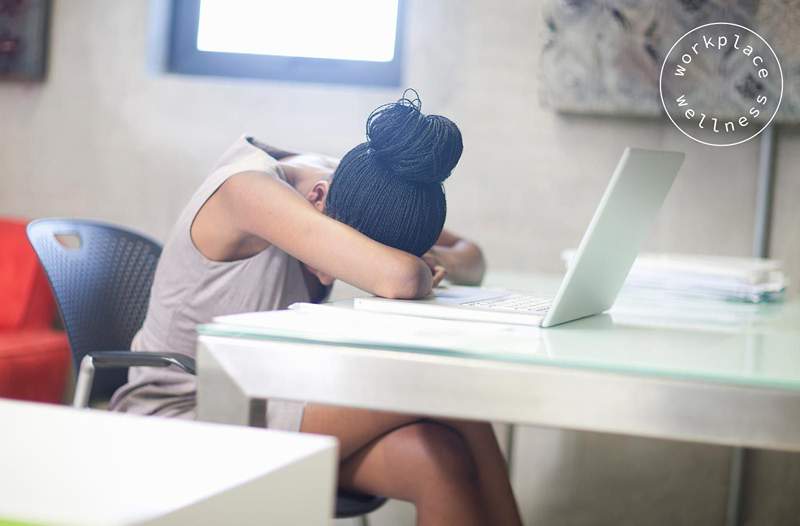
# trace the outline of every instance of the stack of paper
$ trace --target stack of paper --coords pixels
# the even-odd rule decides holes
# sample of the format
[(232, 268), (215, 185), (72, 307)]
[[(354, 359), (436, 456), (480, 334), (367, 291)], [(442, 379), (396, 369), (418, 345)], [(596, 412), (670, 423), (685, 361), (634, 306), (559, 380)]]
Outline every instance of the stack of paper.
[(216, 317), (213, 324), (202, 326), (200, 331), (207, 334), (223, 331), (278, 339), (311, 341), (355, 346), (418, 349), (453, 353), (512, 354), (526, 354), (541, 352), (541, 333), (538, 327), (430, 319), (420, 317), (373, 313), (337, 306), (296, 303), (289, 310), (258, 312)]
[[(625, 284), (625, 291), (629, 293), (654, 292), (711, 299), (757, 303), (780, 300), (783, 296), (788, 283), (780, 261), (770, 259), (674, 254), (643, 254), (638, 257), (631, 270)], [(565, 251), (562, 255), (568, 267), (576, 251)]]

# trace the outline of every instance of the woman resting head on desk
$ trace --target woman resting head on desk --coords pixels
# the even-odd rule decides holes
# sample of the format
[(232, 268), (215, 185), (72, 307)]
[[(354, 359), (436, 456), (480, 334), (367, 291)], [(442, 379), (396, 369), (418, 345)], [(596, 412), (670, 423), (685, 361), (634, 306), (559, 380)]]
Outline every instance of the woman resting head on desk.
[[(145, 322), (131, 345), (136, 350), (168, 350), (194, 355), (197, 325), (220, 315), (285, 308), (296, 301), (321, 301), (337, 278), (377, 295), (394, 298), (424, 298), (446, 274), (455, 282), (475, 284), (481, 282), (485, 264), (478, 246), (443, 229), (447, 207), (442, 186), (463, 153), (459, 128), (446, 117), (423, 114), (416, 96), (379, 107), (367, 118), (367, 141), (354, 147), (339, 161), (324, 156), (283, 152), (244, 136), (228, 150), (182, 212), (160, 257)], [(416, 505), (419, 524), (520, 524), (520, 520), (498, 444), (489, 424), (274, 401), (268, 403), (267, 423), (270, 428), (334, 435), (341, 441), (340, 485), (347, 489), (409, 501)], [(111, 408), (122, 411), (194, 418), (195, 380), (187, 374), (156, 368), (131, 368), (129, 382), (114, 394)]]

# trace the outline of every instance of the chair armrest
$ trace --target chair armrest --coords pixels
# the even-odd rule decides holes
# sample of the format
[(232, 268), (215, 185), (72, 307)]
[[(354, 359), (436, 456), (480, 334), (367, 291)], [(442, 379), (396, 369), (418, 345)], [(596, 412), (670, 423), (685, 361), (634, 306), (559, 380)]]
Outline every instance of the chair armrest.
[(85, 356), (91, 357), (94, 367), (99, 369), (104, 368), (145, 367), (167, 367), (173, 365), (192, 375), (196, 375), (196, 366), (195, 359), (189, 356), (177, 353), (171, 352), (127, 351), (98, 351), (87, 353)]
[(145, 367), (167, 367), (173, 365), (192, 375), (196, 375), (196, 363), (194, 358), (182, 354), (170, 352), (126, 351), (97, 351), (84, 354), (80, 364), (73, 402), (73, 407), (82, 408), (88, 406), (93, 382), (95, 369), (112, 368)]

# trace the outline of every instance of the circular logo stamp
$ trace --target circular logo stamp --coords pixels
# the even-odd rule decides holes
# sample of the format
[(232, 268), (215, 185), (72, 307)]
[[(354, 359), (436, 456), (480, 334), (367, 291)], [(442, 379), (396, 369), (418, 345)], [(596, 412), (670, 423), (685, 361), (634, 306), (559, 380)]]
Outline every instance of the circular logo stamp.
[(702, 25), (684, 34), (669, 50), (661, 67), (659, 87), (662, 104), (669, 118), (682, 133), (700, 143), (711, 146), (732, 146), (746, 142), (756, 136), (768, 126), (779, 109), (783, 94), (783, 73), (777, 56), (767, 41), (754, 31), (735, 23), (719, 22)]

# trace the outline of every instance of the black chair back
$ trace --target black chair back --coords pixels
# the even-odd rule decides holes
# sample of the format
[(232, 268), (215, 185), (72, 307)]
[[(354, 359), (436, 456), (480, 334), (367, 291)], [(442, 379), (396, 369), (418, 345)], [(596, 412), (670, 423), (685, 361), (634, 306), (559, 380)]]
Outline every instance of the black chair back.
[[(96, 351), (129, 350), (132, 339), (143, 323), (156, 267), (161, 251), (161, 245), (149, 238), (116, 226), (88, 220), (48, 218), (32, 221), (27, 228), (27, 235), (47, 275), (69, 339), (76, 372), (84, 354)], [(127, 369), (103, 371), (95, 380), (93, 392), (95, 396), (108, 396), (126, 381)]]

